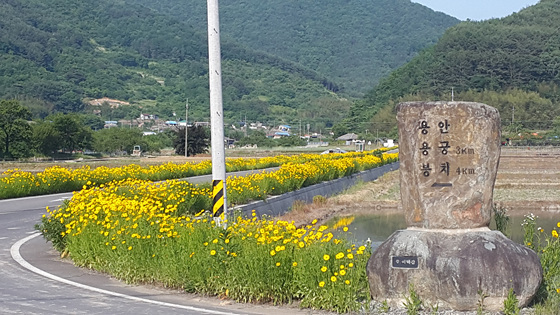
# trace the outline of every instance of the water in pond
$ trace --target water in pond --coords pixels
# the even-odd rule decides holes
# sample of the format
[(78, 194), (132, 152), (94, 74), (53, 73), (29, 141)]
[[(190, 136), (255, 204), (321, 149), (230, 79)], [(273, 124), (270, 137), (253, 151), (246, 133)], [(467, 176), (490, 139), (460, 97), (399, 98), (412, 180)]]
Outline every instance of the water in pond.
[[(351, 233), (350, 238), (358, 244), (363, 244), (365, 240), (370, 239), (372, 243), (372, 247), (375, 249), (383, 242), (394, 232), (402, 229), (406, 229), (406, 223), (403, 214), (396, 214), (370, 215), (356, 216), (352, 222), (348, 227)], [(547, 236), (551, 233), (552, 229), (560, 230), (557, 225), (560, 220), (560, 213), (555, 213), (538, 211), (533, 213), (537, 216), (536, 226), (543, 228)], [(523, 243), (523, 229), (521, 225), (524, 219), (524, 215), (511, 215), (507, 232), (508, 236), (513, 240), (519, 243)], [(490, 228), (495, 230), (495, 225), (493, 221)]]

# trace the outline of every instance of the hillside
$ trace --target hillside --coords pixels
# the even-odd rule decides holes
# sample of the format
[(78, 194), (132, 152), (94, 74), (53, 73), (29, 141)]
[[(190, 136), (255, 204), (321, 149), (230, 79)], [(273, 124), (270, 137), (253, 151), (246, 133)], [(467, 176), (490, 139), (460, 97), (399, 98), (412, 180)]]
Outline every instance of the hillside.
[(553, 119), (560, 115), (559, 101), (560, 69), (560, 38), (557, 33), (560, 28), (560, 0), (542, 0), (537, 4), (508, 17), (480, 22), (463, 22), (447, 30), (436, 45), (425, 50), (411, 61), (381, 81), (364, 99), (353, 106), (348, 124), (361, 129), (382, 127), (386, 130), (394, 125), (394, 104), (404, 100), (450, 100), (452, 88), (455, 100), (472, 101), (481, 101), (498, 108), (502, 118), (502, 125), (512, 125), (512, 130), (517, 131), (524, 129), (549, 129), (553, 127)]
[[(459, 20), (407, 0), (324, 0), (320, 1), (300, 0), (275, 1), (271, 0), (224, 0), (219, 2), (221, 29), (222, 35), (255, 49), (270, 53), (292, 61), (323, 74), (341, 84), (349, 95), (360, 96), (373, 87), (380, 79), (408, 61), (424, 48), (435, 43), (447, 28), (456, 24)], [(184, 21), (200, 31), (206, 31), (206, 2), (191, 0), (129, 0)]]
[[(173, 112), (183, 113), (186, 99), (190, 102), (190, 120), (208, 120), (207, 34), (180, 21), (127, 1), (93, 0), (74, 1), (66, 0), (52, 0), (47, 2), (36, 0), (0, 0), (0, 99), (17, 97), (38, 116), (43, 117), (52, 112), (68, 112), (85, 110), (84, 100), (105, 97), (131, 102), (135, 106), (123, 107), (107, 116), (112, 119), (137, 117), (141, 111), (159, 115), (163, 118), (170, 117)], [(227, 122), (239, 121), (241, 117), (253, 120), (267, 121), (309, 118), (326, 125), (342, 118), (350, 103), (336, 95), (338, 86), (326, 77), (293, 62), (262, 52), (257, 52), (226, 39), (222, 42), (224, 97), (224, 106)], [(327, 110), (318, 118), (317, 109), (322, 103), (331, 104), (332, 110)]]

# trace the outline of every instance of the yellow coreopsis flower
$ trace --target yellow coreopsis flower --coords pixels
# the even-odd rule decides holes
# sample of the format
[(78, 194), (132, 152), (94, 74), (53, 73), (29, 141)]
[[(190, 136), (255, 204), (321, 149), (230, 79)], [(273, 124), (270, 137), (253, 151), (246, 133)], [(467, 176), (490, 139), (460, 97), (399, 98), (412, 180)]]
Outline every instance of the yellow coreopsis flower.
[(327, 261), (331, 258), (330, 257), (328, 254), (325, 254), (323, 257), (324, 260)]

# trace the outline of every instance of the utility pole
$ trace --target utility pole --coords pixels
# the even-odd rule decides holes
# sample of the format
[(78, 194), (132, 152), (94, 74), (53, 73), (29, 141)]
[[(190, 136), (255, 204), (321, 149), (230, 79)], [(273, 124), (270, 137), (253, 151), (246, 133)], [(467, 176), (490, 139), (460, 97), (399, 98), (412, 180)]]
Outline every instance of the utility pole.
[(222, 219), (227, 219), (226, 179), (225, 156), (224, 136), (222, 84), (220, 36), (218, 0), (207, 0), (208, 24), (209, 73), (210, 101), (211, 131), (212, 161), (213, 211), (212, 209), (214, 219), (218, 224), (222, 223)]
[(188, 99), (187, 97), (186, 106), (186, 116), (185, 121), (186, 119), (185, 128), (185, 157), (188, 157), (188, 112), (189, 106)]
[(452, 87), (452, 91), (451, 96), (452, 100), (450, 101), (454, 101), (454, 87)]

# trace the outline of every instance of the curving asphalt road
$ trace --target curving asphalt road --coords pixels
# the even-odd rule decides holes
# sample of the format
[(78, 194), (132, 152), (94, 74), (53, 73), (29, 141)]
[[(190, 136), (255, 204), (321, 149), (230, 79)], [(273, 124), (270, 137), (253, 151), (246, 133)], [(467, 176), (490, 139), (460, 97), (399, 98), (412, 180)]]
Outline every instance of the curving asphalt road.
[[(241, 304), (219, 299), (187, 294), (180, 291), (147, 286), (128, 285), (103, 274), (77, 267), (67, 260), (60, 259), (58, 253), (34, 230), (34, 225), (39, 222), (46, 206), (53, 208), (59, 205), (63, 200), (71, 197), (72, 193), (61, 194), (4, 200), (0, 200), (0, 314), (186, 314), (325, 314), (317, 311), (301, 310), (293, 306), (279, 307)], [(192, 182), (207, 182), (211, 179), (211, 175), (188, 179)], [(230, 175), (243, 175), (237, 172)]]

